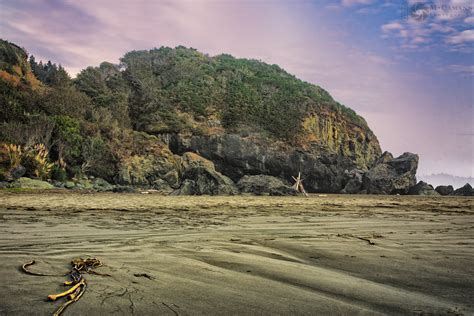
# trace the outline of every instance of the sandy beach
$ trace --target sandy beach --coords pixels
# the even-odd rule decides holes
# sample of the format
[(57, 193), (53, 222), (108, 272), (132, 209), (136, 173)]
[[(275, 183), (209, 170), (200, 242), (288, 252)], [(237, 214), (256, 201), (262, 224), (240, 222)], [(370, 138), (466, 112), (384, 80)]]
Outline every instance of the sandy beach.
[(35, 259), (37, 263), (30, 270), (52, 273), (65, 273), (71, 260), (78, 257), (98, 257), (104, 264), (97, 272), (109, 273), (111, 277), (85, 274), (88, 286), (85, 296), (66, 310), (65, 315), (350, 315), (399, 314), (474, 315), (474, 219), (473, 198), (455, 197), (347, 196), (332, 195), (303, 197), (171, 197), (148, 194), (88, 194), (57, 192), (43, 194), (0, 192), (0, 281), (0, 315), (49, 315), (61, 304), (46, 301), (46, 295), (63, 291), (64, 277), (29, 276), (19, 269), (22, 263)]

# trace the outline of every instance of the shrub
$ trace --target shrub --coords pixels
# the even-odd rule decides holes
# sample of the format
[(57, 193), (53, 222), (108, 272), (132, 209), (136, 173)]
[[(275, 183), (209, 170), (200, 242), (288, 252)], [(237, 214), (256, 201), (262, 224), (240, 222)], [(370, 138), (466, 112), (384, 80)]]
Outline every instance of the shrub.
[(53, 165), (53, 164), (49, 162), (48, 155), (49, 152), (46, 147), (42, 144), (35, 144), (25, 150), (25, 155), (23, 156), (22, 163), (26, 168), (28, 173), (42, 180), (49, 179)]
[(53, 119), (55, 123), (55, 127), (53, 133), (53, 137), (56, 139), (58, 156), (60, 158), (64, 158), (66, 162), (70, 165), (76, 165), (80, 163), (82, 154), (82, 148), (83, 138), (80, 131), (80, 122), (76, 119), (68, 116), (64, 116), (54, 116)]
[(20, 163), (21, 157), (21, 147), (13, 144), (0, 144), (0, 181), (7, 180), (11, 180), (11, 176), (10, 172), (13, 168), (17, 167)]
[(21, 146), (13, 144), (3, 144), (1, 149), (0, 158), (0, 164), (5, 165), (8, 169), (13, 168), (19, 166), (21, 162), (22, 154)]
[(52, 168), (51, 174), (51, 178), (58, 181), (65, 182), (68, 178), (67, 173), (64, 168), (63, 168), (57, 163), (55, 163)]

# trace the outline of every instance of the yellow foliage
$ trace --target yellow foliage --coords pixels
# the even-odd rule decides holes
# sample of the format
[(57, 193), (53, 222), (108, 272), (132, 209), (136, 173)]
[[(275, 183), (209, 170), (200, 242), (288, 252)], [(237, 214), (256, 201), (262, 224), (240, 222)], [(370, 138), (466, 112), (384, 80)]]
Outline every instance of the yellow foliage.
[(0, 78), (10, 83), (14, 86), (18, 86), (18, 85), (20, 82), (20, 78), (17, 76), (10, 74), (7, 72), (3, 70), (1, 70), (0, 73)]
[(64, 170), (66, 169), (66, 165), (67, 165), (63, 158), (59, 158), (59, 159), (56, 163), (60, 169)]
[(12, 68), (15, 73), (19, 76), (21, 77), (22, 75), (22, 70), (20, 66), (18, 65), (13, 65)]
[(38, 80), (32, 72), (27, 72), (25, 75), (26, 80), (30, 83), (32, 89), (35, 90), (40, 90), (40, 92), (45, 89), (44, 88), (41, 82), (41, 81)]
[(27, 149), (26, 157), (29, 161), (32, 166), (35, 176), (41, 179), (47, 179), (51, 172), (54, 163), (50, 163), (48, 157), (49, 152), (44, 144), (35, 144), (35, 145)]
[[(2, 162), (8, 164), (9, 168), (12, 168), (17, 166), (21, 164), (22, 153), (21, 146), (13, 144), (3, 144), (1, 150), (2, 152)], [(4, 160), (9, 160), (7, 161), (3, 161)]]

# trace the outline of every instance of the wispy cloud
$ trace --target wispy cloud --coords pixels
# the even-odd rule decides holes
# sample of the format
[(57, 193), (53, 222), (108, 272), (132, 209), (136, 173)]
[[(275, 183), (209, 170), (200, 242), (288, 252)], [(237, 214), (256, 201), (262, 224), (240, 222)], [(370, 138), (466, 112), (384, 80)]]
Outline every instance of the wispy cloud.
[(388, 23), (381, 26), (382, 32), (383, 30), (386, 34), (387, 33), (391, 31), (403, 30), (404, 28), (400, 22), (390, 22), (392, 23)]
[(441, 73), (454, 73), (458, 74), (471, 76), (474, 75), (474, 65), (473, 65), (452, 64), (441, 67), (440, 66), (437, 70)]
[(446, 41), (447, 43), (454, 44), (460, 44), (474, 41), (474, 30), (465, 30), (463, 31), (458, 33), (447, 38)]
[(342, 0), (341, 3), (344, 6), (351, 6), (359, 4), (369, 4), (375, 2), (372, 0)]

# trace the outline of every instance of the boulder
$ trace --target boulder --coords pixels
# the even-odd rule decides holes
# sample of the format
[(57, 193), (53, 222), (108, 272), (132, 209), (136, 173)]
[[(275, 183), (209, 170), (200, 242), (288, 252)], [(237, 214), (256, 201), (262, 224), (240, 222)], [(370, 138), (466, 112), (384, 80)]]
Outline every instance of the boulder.
[(353, 170), (345, 172), (346, 184), (344, 188), (341, 192), (343, 194), (355, 194), (361, 191), (363, 183), (363, 176), (365, 172), (361, 170), (357, 169), (353, 169)]
[(160, 183), (162, 183), (158, 180), (164, 180), (170, 188), (176, 189), (179, 188), (180, 184), (179, 174), (177, 170), (171, 170), (161, 177), (161, 179), (155, 180), (153, 183), (154, 188), (157, 182)]
[(185, 179), (181, 184), (180, 188), (172, 192), (170, 195), (201, 195), (196, 192), (200, 191), (196, 188), (196, 184), (195, 181), (187, 179)]
[(113, 191), (114, 188), (115, 187), (105, 180), (101, 178), (96, 178), (92, 180), (92, 189), (97, 190), (95, 191), (104, 192)]
[(20, 178), (24, 176), (26, 172), (26, 168), (21, 165), (19, 165), (14, 167), (8, 168), (0, 168), (0, 180), (12, 181)]
[(0, 189), (4, 189), (9, 187), (9, 183), (5, 181), (0, 181)]
[(466, 183), (463, 187), (456, 189), (452, 194), (452, 195), (459, 196), (474, 196), (474, 191), (472, 187), (469, 183)]
[(94, 189), (94, 185), (92, 181), (87, 178), (82, 178), (84, 179), (79, 179), (76, 183), (76, 187), (77, 189), (88, 190), (92, 190)]
[(229, 178), (216, 171), (213, 163), (195, 153), (187, 152), (182, 155), (180, 162), (180, 169), (182, 173), (180, 188), (171, 193), (173, 195), (235, 195), (239, 193), (235, 183)]
[(269, 195), (273, 196), (296, 195), (297, 191), (295, 189), (285, 184), (282, 180), (275, 177), (264, 175), (257, 175), (253, 176), (244, 176), (238, 181), (237, 186), (241, 193), (247, 193), (257, 195)]
[(170, 186), (168, 182), (162, 179), (158, 179), (154, 181), (152, 186), (154, 190), (156, 190), (161, 193), (164, 194), (169, 194), (173, 192), (173, 188)]
[(53, 181), (51, 182), (54, 187), (59, 188), (64, 188), (64, 184), (65, 185), (63, 182), (55, 180), (51, 180)]
[(416, 185), (416, 173), (419, 158), (418, 155), (410, 153), (405, 153), (398, 157), (391, 159), (391, 154), (387, 153), (384, 153), (374, 166), (365, 173), (363, 179), (363, 189), (367, 190), (367, 194), (408, 194), (410, 188)]
[(452, 194), (454, 191), (454, 189), (452, 185), (444, 186), (446, 185), (440, 185), (435, 188), (435, 191), (439, 193), (439, 194), (444, 196)]
[(185, 170), (182, 179), (183, 180), (180, 188), (172, 193), (174, 195), (236, 195), (239, 193), (237, 188), (232, 180), (213, 169), (200, 166), (193, 166)]
[(64, 183), (64, 187), (68, 189), (73, 189), (77, 186), (76, 185), (73, 181), (68, 181)]
[(47, 182), (35, 179), (27, 178), (23, 177), (16, 180), (10, 184), (10, 187), (14, 188), (35, 189), (53, 189), (54, 187), (53, 185)]
[(425, 182), (421, 181), (418, 182), (418, 183), (409, 190), (408, 194), (413, 195), (435, 196), (439, 195), (439, 193), (438, 192), (434, 190), (433, 186)]
[(215, 169), (214, 163), (211, 161), (202, 157), (195, 153), (191, 152), (185, 152), (181, 157), (181, 161), (180, 161), (182, 169), (183, 170), (184, 170), (195, 167), (202, 167), (210, 169)]

